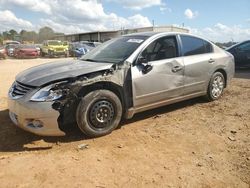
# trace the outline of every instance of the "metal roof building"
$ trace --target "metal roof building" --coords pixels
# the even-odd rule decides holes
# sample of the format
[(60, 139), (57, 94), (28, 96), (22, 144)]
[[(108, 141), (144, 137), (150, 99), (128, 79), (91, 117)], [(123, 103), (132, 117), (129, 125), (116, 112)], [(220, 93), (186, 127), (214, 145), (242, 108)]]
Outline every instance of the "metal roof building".
[(72, 42), (81, 41), (102, 42), (109, 40), (113, 38), (118, 37), (122, 35), (135, 33), (144, 32), (181, 32), (188, 33), (189, 31), (188, 29), (174, 26), (159, 26), (155, 27), (151, 26), (153, 27), (148, 27), (129, 29), (120, 30), (108, 31), (98, 31), (82, 33), (65, 35), (58, 35), (53, 38), (59, 40), (64, 41), (68, 41)]

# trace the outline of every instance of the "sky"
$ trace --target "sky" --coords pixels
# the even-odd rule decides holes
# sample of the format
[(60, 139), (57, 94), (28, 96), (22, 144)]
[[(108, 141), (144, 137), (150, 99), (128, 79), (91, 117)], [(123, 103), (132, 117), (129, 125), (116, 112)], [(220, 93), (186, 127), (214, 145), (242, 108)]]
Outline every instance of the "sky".
[(224, 42), (233, 41), (237, 42), (250, 39), (250, 0), (172, 0), (0, 0), (0, 32), (12, 29), (19, 31), (23, 29), (28, 30), (33, 30), (37, 31), (42, 27), (47, 26), (51, 27), (54, 31), (69, 34), (82, 32), (112, 30), (152, 26), (153, 22), (155, 26), (172, 25), (188, 28), (191, 33), (204, 37), (215, 42)]

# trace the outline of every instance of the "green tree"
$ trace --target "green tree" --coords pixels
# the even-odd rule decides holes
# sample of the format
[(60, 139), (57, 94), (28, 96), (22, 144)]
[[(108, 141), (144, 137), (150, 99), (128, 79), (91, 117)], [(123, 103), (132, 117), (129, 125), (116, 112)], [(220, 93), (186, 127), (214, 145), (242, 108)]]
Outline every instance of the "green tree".
[(35, 31), (31, 31), (21, 30), (20, 34), (22, 41), (31, 41), (35, 43), (39, 42), (38, 41), (38, 35)]
[(8, 31), (4, 31), (2, 35), (3, 35), (3, 40), (11, 40), (11, 35)]
[(18, 35), (17, 31), (16, 31), (13, 29), (12, 28), (9, 32), (10, 36), (10, 39), (13, 40), (14, 40), (15, 36)]
[(3, 36), (1, 32), (0, 34), (0, 45), (4, 44), (3, 43)]
[(44, 27), (39, 30), (39, 35), (38, 33), (39, 37), (39, 42), (43, 42), (45, 40), (53, 39), (53, 38), (55, 35), (53, 29), (50, 29), (52, 28), (45, 26), (47, 27)]

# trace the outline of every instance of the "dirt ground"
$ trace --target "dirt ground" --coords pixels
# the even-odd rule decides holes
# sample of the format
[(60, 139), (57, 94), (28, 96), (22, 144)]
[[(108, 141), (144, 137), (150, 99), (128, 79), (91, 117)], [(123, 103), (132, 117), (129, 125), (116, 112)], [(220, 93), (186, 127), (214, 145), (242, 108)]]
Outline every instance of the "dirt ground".
[[(17, 73), (28, 68), (46, 62), (52, 61), (56, 59), (16, 60), (0, 60), (0, 187), (96, 187), (100, 188), (115, 187), (225, 187), (250, 188), (250, 70), (245, 70), (237, 73), (236, 77), (225, 91), (223, 97), (218, 101), (208, 103), (200, 98), (195, 99), (138, 114), (131, 120), (123, 122), (121, 128), (106, 136), (94, 139), (86, 139), (78, 130), (74, 130), (64, 137), (40, 137), (23, 131), (15, 127), (8, 117), (7, 100), (7, 93)], [(88, 144), (85, 149), (77, 149), (80, 144)]]

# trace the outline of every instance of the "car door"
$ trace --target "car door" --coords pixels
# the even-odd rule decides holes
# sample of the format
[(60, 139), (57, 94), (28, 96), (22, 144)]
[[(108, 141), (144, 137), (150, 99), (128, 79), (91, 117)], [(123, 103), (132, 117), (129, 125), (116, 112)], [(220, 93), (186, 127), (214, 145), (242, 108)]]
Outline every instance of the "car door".
[(235, 52), (236, 66), (241, 67), (250, 66), (250, 41), (243, 43), (238, 46), (235, 48)]
[(206, 92), (207, 88), (208, 80), (209, 80), (211, 76), (211, 72), (210, 71), (216, 61), (216, 57), (214, 56), (213, 49), (212, 45), (208, 42), (202, 39), (195, 37), (187, 35), (180, 35), (182, 54), (184, 58), (185, 71), (184, 74), (184, 94), (185, 96), (189, 95), (193, 95)]
[(150, 43), (142, 52), (139, 56), (138, 61), (144, 58), (144, 63), (137, 62), (132, 68), (132, 81), (133, 91), (134, 107), (137, 108), (147, 105), (151, 105), (155, 103), (160, 103), (164, 101), (170, 100), (181, 96), (183, 92), (183, 75), (184, 71), (183, 60), (179, 55), (178, 45), (177, 41), (176, 36), (169, 36), (167, 37), (162, 37)]

